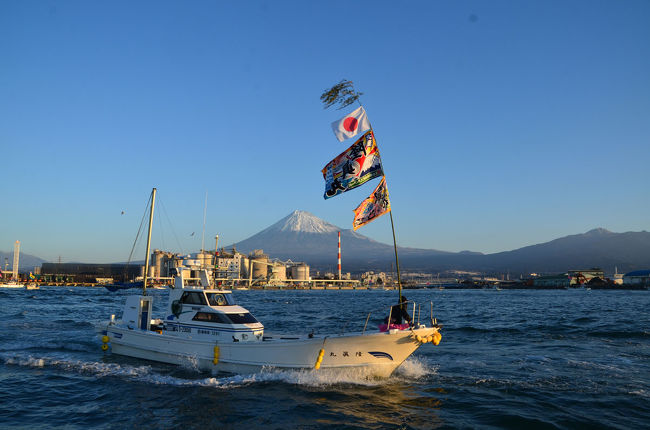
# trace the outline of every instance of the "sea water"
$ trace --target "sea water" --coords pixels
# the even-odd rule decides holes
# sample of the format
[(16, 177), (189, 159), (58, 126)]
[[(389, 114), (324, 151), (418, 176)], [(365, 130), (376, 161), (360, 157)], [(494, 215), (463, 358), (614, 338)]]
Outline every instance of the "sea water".
[[(191, 357), (184, 366), (174, 366), (103, 353), (94, 326), (121, 312), (127, 292), (110, 293), (102, 288), (41, 287), (40, 291), (0, 290), (0, 428), (50, 429), (125, 428), (246, 428), (284, 429), (289, 428), (517, 428), (648, 428), (650, 421), (650, 291), (642, 291), (413, 290), (404, 291), (409, 300), (434, 303), (434, 314), (443, 325), (441, 345), (424, 344), (388, 379), (375, 379), (353, 372), (340, 374), (323, 371), (281, 371), (269, 368), (257, 373), (212, 375), (198, 371)], [(334, 333), (361, 330), (371, 310), (369, 329), (373, 331), (398, 297), (395, 291), (339, 290), (234, 291), (235, 299), (264, 323), (267, 331), (291, 333)], [(167, 292), (154, 289), (155, 309), (164, 313)], [(428, 304), (421, 313), (428, 314)]]

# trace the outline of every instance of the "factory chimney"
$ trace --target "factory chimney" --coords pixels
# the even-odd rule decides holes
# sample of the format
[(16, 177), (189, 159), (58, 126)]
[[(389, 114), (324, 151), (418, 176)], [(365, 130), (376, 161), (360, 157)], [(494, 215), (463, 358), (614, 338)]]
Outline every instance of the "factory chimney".
[(338, 279), (341, 280), (341, 245), (340, 230), (338, 233)]

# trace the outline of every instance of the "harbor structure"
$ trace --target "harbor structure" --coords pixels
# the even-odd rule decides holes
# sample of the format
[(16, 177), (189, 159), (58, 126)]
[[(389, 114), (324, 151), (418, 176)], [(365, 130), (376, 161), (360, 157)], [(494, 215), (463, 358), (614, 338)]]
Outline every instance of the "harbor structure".
[(152, 264), (150, 267), (150, 277), (157, 279), (164, 277), (169, 277), (172, 269), (176, 267), (177, 258), (177, 254), (157, 249), (154, 249), (152, 256)]
[(13, 266), (12, 279), (14, 280), (18, 280), (19, 278), (18, 273), (19, 263), (20, 245), (20, 241), (16, 240), (16, 241), (14, 245)]
[(599, 268), (589, 268), (591, 269), (573, 270), (568, 270), (567, 274), (570, 280), (570, 286), (577, 286), (589, 283), (591, 281), (596, 278), (604, 281), (604, 271)]
[(627, 273), (623, 277), (623, 284), (625, 285), (646, 286), (650, 286), (650, 270), (639, 270)]
[(552, 287), (561, 288), (569, 288), (571, 280), (565, 272), (564, 274), (548, 275), (534, 277), (532, 280), (532, 286), (539, 288), (548, 288)]
[(227, 252), (223, 249), (219, 252), (215, 252), (215, 260), (216, 278), (219, 280), (231, 280), (240, 279), (243, 277), (247, 277), (248, 271), (249, 260), (248, 256), (239, 252), (233, 247), (232, 252)]
[[(212, 269), (217, 282), (229, 285), (278, 285), (304, 283), (311, 281), (309, 265), (303, 262), (284, 261), (271, 258), (261, 250), (255, 250), (248, 255), (238, 252), (234, 247), (231, 251), (206, 251), (185, 255), (155, 249), (151, 252), (147, 278), (164, 284), (171, 282), (183, 260), (194, 260), (198, 266)], [(43, 263), (39, 270), (41, 279), (46, 282), (76, 282), (93, 283), (118, 281), (123, 282), (143, 280), (145, 267), (142, 263), (130, 264), (125, 263), (111, 264), (77, 263)]]
[(141, 265), (129, 265), (124, 263), (110, 264), (76, 263), (42, 263), (40, 277), (46, 282), (72, 282), (73, 280), (79, 282), (95, 282), (97, 278), (109, 279), (123, 281), (133, 280), (141, 275)]

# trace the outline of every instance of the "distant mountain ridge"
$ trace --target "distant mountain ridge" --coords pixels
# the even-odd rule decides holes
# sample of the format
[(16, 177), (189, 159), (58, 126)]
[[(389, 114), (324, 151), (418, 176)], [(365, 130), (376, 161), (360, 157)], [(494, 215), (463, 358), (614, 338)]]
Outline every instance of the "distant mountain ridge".
[[(398, 247), (400, 266), (405, 270), (441, 271), (450, 269), (519, 274), (537, 272), (545, 273), (597, 267), (613, 272), (615, 267), (621, 272), (650, 268), (650, 233), (645, 231), (639, 232), (614, 233), (602, 228), (596, 228), (585, 233), (567, 236), (544, 243), (528, 246), (511, 251), (489, 254), (466, 251), (457, 253), (428, 249)], [(255, 249), (263, 249), (270, 257), (285, 260), (303, 261), (317, 268), (331, 268), (336, 266), (337, 246), (337, 231), (341, 232), (342, 258), (345, 271), (374, 270), (389, 270), (394, 262), (394, 249), (392, 245), (381, 243), (348, 229), (341, 229), (307, 212), (297, 210), (264, 230), (234, 245), (240, 252), (249, 252)]]
[[(607, 273), (613, 273), (616, 268), (621, 273), (637, 270), (650, 269), (650, 233), (646, 231), (615, 233), (602, 228), (596, 228), (585, 233), (566, 236), (544, 243), (532, 245), (510, 251), (488, 254), (469, 251), (451, 252), (429, 249), (398, 247), (400, 266), (403, 270), (422, 271), (434, 273), (452, 269), (490, 273), (509, 273), (514, 276), (532, 273), (557, 273), (600, 266)], [(319, 270), (335, 270), (337, 262), (337, 232), (341, 231), (342, 263), (344, 272), (374, 271), (390, 271), (394, 265), (395, 258), (393, 245), (379, 242), (348, 229), (342, 229), (307, 212), (296, 210), (272, 225), (247, 239), (226, 247), (228, 250), (234, 246), (241, 252), (247, 253), (260, 248), (272, 258), (284, 260), (302, 261)], [(33, 255), (21, 253), (19, 265), (21, 273), (29, 272), (46, 261)], [(5, 271), (5, 257), (8, 263), (8, 271), (12, 270), (13, 256), (12, 252), (0, 252), (0, 268)]]
[[(19, 258), (19, 272), (24, 273), (33, 272), (35, 267), (41, 266), (46, 260), (40, 258), (32, 255), (23, 253), (21, 251)], [(5, 259), (8, 264), (6, 270), (10, 272), (13, 270), (13, 251), (7, 252), (0, 251), (0, 268), (4, 273), (5, 269)]]

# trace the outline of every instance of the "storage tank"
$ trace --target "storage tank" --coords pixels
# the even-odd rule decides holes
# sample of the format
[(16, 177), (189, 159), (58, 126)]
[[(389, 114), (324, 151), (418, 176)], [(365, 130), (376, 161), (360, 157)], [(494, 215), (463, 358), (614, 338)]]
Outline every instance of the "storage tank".
[(240, 264), (240, 274), (242, 278), (248, 278), (249, 276), (249, 261), (248, 257), (241, 257)]
[(266, 279), (268, 275), (268, 265), (269, 257), (260, 250), (255, 250), (249, 255), (252, 265), (252, 277), (255, 279), (263, 278)]
[[(148, 278), (153, 278), (155, 273), (155, 267), (151, 266), (150, 265), (148, 269), (149, 271), (147, 277)], [(140, 270), (139, 269), (140, 277), (144, 278), (144, 276), (145, 266), (139, 266)]]
[(197, 259), (187, 258), (183, 260), (182, 261), (182, 265), (190, 268), (195, 269), (200, 267), (201, 261)]
[(272, 267), (271, 268), (272, 271), (270, 280), (276, 281), (285, 282), (287, 277), (286, 274), (286, 268), (284, 264), (282, 263), (274, 263)]
[(157, 277), (160, 277), (163, 272), (164, 262), (164, 261), (166, 257), (166, 253), (160, 250), (156, 249), (153, 252), (152, 265), (155, 269), (155, 273)]
[(196, 254), (196, 258), (199, 262), (200, 267), (211, 267), (213, 264), (213, 254), (208, 252), (203, 251)]
[(291, 267), (291, 274), (292, 278), (296, 281), (308, 281), (309, 279), (309, 267), (306, 263), (302, 263), (298, 265), (296, 265)]

